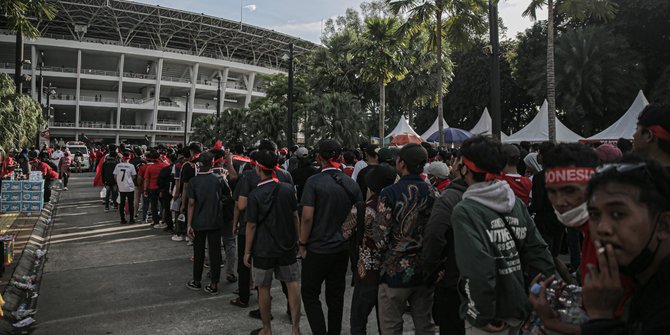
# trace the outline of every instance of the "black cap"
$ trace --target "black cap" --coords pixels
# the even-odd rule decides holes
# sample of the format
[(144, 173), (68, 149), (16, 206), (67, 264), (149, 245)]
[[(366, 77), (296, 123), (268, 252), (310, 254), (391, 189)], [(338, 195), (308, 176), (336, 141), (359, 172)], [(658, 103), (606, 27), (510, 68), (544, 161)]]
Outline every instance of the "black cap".
[(318, 145), (319, 149), (319, 155), (325, 159), (336, 158), (340, 156), (342, 152), (342, 147), (338, 141), (331, 139), (321, 140)]

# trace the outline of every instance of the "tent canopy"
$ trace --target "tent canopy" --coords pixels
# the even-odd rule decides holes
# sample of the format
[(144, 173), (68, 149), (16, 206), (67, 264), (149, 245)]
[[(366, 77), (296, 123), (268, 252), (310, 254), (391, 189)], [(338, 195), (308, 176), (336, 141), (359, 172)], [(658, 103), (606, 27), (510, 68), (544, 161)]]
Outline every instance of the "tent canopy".
[(636, 98), (625, 114), (618, 120), (612, 124), (612, 125), (601, 132), (592, 136), (587, 140), (618, 140), (619, 138), (632, 139), (636, 129), (638, 116), (641, 112), (649, 103), (641, 89)]
[[(532, 121), (523, 128), (505, 139), (503, 141), (507, 143), (516, 143), (524, 141), (533, 142), (543, 142), (549, 140), (548, 132), (548, 102), (545, 100), (539, 112)], [(559, 142), (569, 142), (567, 143), (577, 142), (583, 138), (569, 129), (556, 117), (556, 140)]]
[[(440, 117), (436, 118), (434, 122), (427, 131), (422, 134), (421, 137), (424, 141), (426, 140), (433, 134), (439, 130), (439, 118)], [(447, 124), (443, 117), (443, 128), (447, 128), (451, 127)]]
[(416, 135), (418, 138), (419, 136), (409, 124), (407, 120), (402, 115), (396, 126), (385, 138), (390, 138), (390, 137), (405, 133), (410, 134)]
[[(477, 123), (469, 132), (476, 135), (492, 135), (492, 119), (489, 113), (487, 108), (485, 108), (482, 115)], [(503, 140), (508, 137), (505, 133), (501, 132), (501, 136)]]

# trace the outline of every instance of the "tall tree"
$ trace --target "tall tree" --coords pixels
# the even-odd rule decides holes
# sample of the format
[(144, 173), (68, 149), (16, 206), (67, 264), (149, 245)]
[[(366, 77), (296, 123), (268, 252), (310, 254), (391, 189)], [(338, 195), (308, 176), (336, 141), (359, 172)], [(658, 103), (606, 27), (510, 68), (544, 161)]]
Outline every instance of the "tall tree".
[[(402, 26), (401, 31), (411, 35), (422, 29), (432, 32), (431, 41), (432, 50), (437, 56), (437, 70), (435, 74), (437, 83), (438, 114), (440, 138), (440, 146), (444, 146), (443, 133), (443, 110), (444, 80), (442, 71), (443, 65), (443, 58), (445, 51), (443, 47), (443, 40), (446, 35), (450, 42), (455, 45), (466, 43), (473, 36), (482, 33), (486, 28), (485, 21), (483, 17), (486, 11), (486, 3), (482, 0), (386, 0), (394, 13), (398, 14), (402, 12), (408, 14), (407, 22)], [(442, 19), (447, 13), (447, 21)]]
[(307, 144), (312, 145), (316, 143), (321, 139), (330, 138), (338, 140), (344, 146), (350, 148), (355, 148), (363, 137), (366, 126), (366, 115), (363, 111), (359, 100), (353, 95), (349, 93), (327, 93), (319, 96), (315, 96), (308, 109), (308, 115), (305, 124), (305, 135)]
[(383, 146), (385, 132), (385, 112), (386, 104), (385, 97), (386, 85), (393, 80), (402, 80), (406, 72), (402, 61), (405, 38), (397, 33), (400, 23), (397, 18), (388, 18), (370, 17), (365, 20), (365, 29), (363, 33), (363, 39), (359, 51), (359, 56), (367, 61), (361, 69), (361, 73), (363, 77), (369, 80), (378, 82), (379, 88), (379, 130), (380, 144)]
[[(617, 5), (609, 0), (558, 0), (555, 4), (554, 0), (532, 0), (527, 9), (523, 12), (523, 16), (528, 16), (535, 20), (537, 19), (537, 11), (546, 5), (548, 11), (547, 28), (547, 90), (548, 112), (548, 119), (549, 141), (556, 142), (556, 86), (554, 56), (554, 42), (555, 14), (564, 14), (568, 17), (578, 21), (584, 21), (589, 18), (593, 18), (597, 20), (608, 20), (613, 18), (616, 14)], [(555, 9), (559, 10), (555, 13)]]

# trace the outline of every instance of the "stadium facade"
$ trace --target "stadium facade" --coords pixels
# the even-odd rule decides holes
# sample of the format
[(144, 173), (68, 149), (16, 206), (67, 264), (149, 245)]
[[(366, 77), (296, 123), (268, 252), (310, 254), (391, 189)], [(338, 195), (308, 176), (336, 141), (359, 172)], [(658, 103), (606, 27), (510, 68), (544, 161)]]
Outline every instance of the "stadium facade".
[[(157, 6), (117, 0), (58, 0), (49, 2), (56, 6), (59, 15), (50, 22), (34, 22), (41, 33), (41, 38), (25, 41), (24, 59), (31, 61), (23, 66), (23, 73), (32, 76), (31, 82), (24, 84), (24, 91), (38, 99), (40, 67), (46, 92), (49, 83), (55, 92), (50, 98), (52, 117), (49, 122), (51, 137), (66, 140), (86, 140), (106, 142), (151, 143), (178, 143), (184, 140), (185, 122), (191, 135), (194, 120), (216, 112), (217, 103), (222, 110), (245, 107), (255, 99), (263, 97), (263, 76), (285, 71), (290, 44), (294, 43), (296, 50), (308, 50), (314, 46), (309, 42), (270, 30), (220, 18)], [(15, 34), (0, 29), (0, 72), (14, 75)], [(6, 27), (6, 19), (0, 15), (0, 27)], [(217, 99), (219, 80), (223, 99)], [(46, 94), (42, 94), (42, 104), (47, 105)]]

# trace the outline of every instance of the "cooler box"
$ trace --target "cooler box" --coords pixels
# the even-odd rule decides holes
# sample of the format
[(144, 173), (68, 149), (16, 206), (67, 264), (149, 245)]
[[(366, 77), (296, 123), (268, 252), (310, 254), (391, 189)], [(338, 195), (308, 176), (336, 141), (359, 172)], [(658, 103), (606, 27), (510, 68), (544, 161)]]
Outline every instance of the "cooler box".
[(6, 191), (2, 190), (4, 191), (0, 194), (0, 201), (5, 202), (20, 202), (22, 199), (22, 192), (20, 191)]
[(2, 180), (1, 185), (1, 189), (3, 193), (6, 191), (21, 191), (22, 189), (22, 183), (21, 181), (11, 180)]
[(43, 189), (44, 181), (42, 180), (26, 180), (22, 181), (22, 190), (25, 191), (42, 191)]
[(26, 202), (39, 202), (43, 201), (44, 196), (44, 192), (42, 191), (23, 191), (21, 197), (21, 201)]
[(6, 212), (4, 213), (15, 212), (20, 212), (21, 208), (21, 203), (19, 202), (1, 202), (0, 205), (0, 212)]
[(39, 212), (41, 211), (43, 206), (43, 202), (39, 201), (34, 201), (36, 202), (30, 201), (25, 201), (21, 203), (20, 212)]

